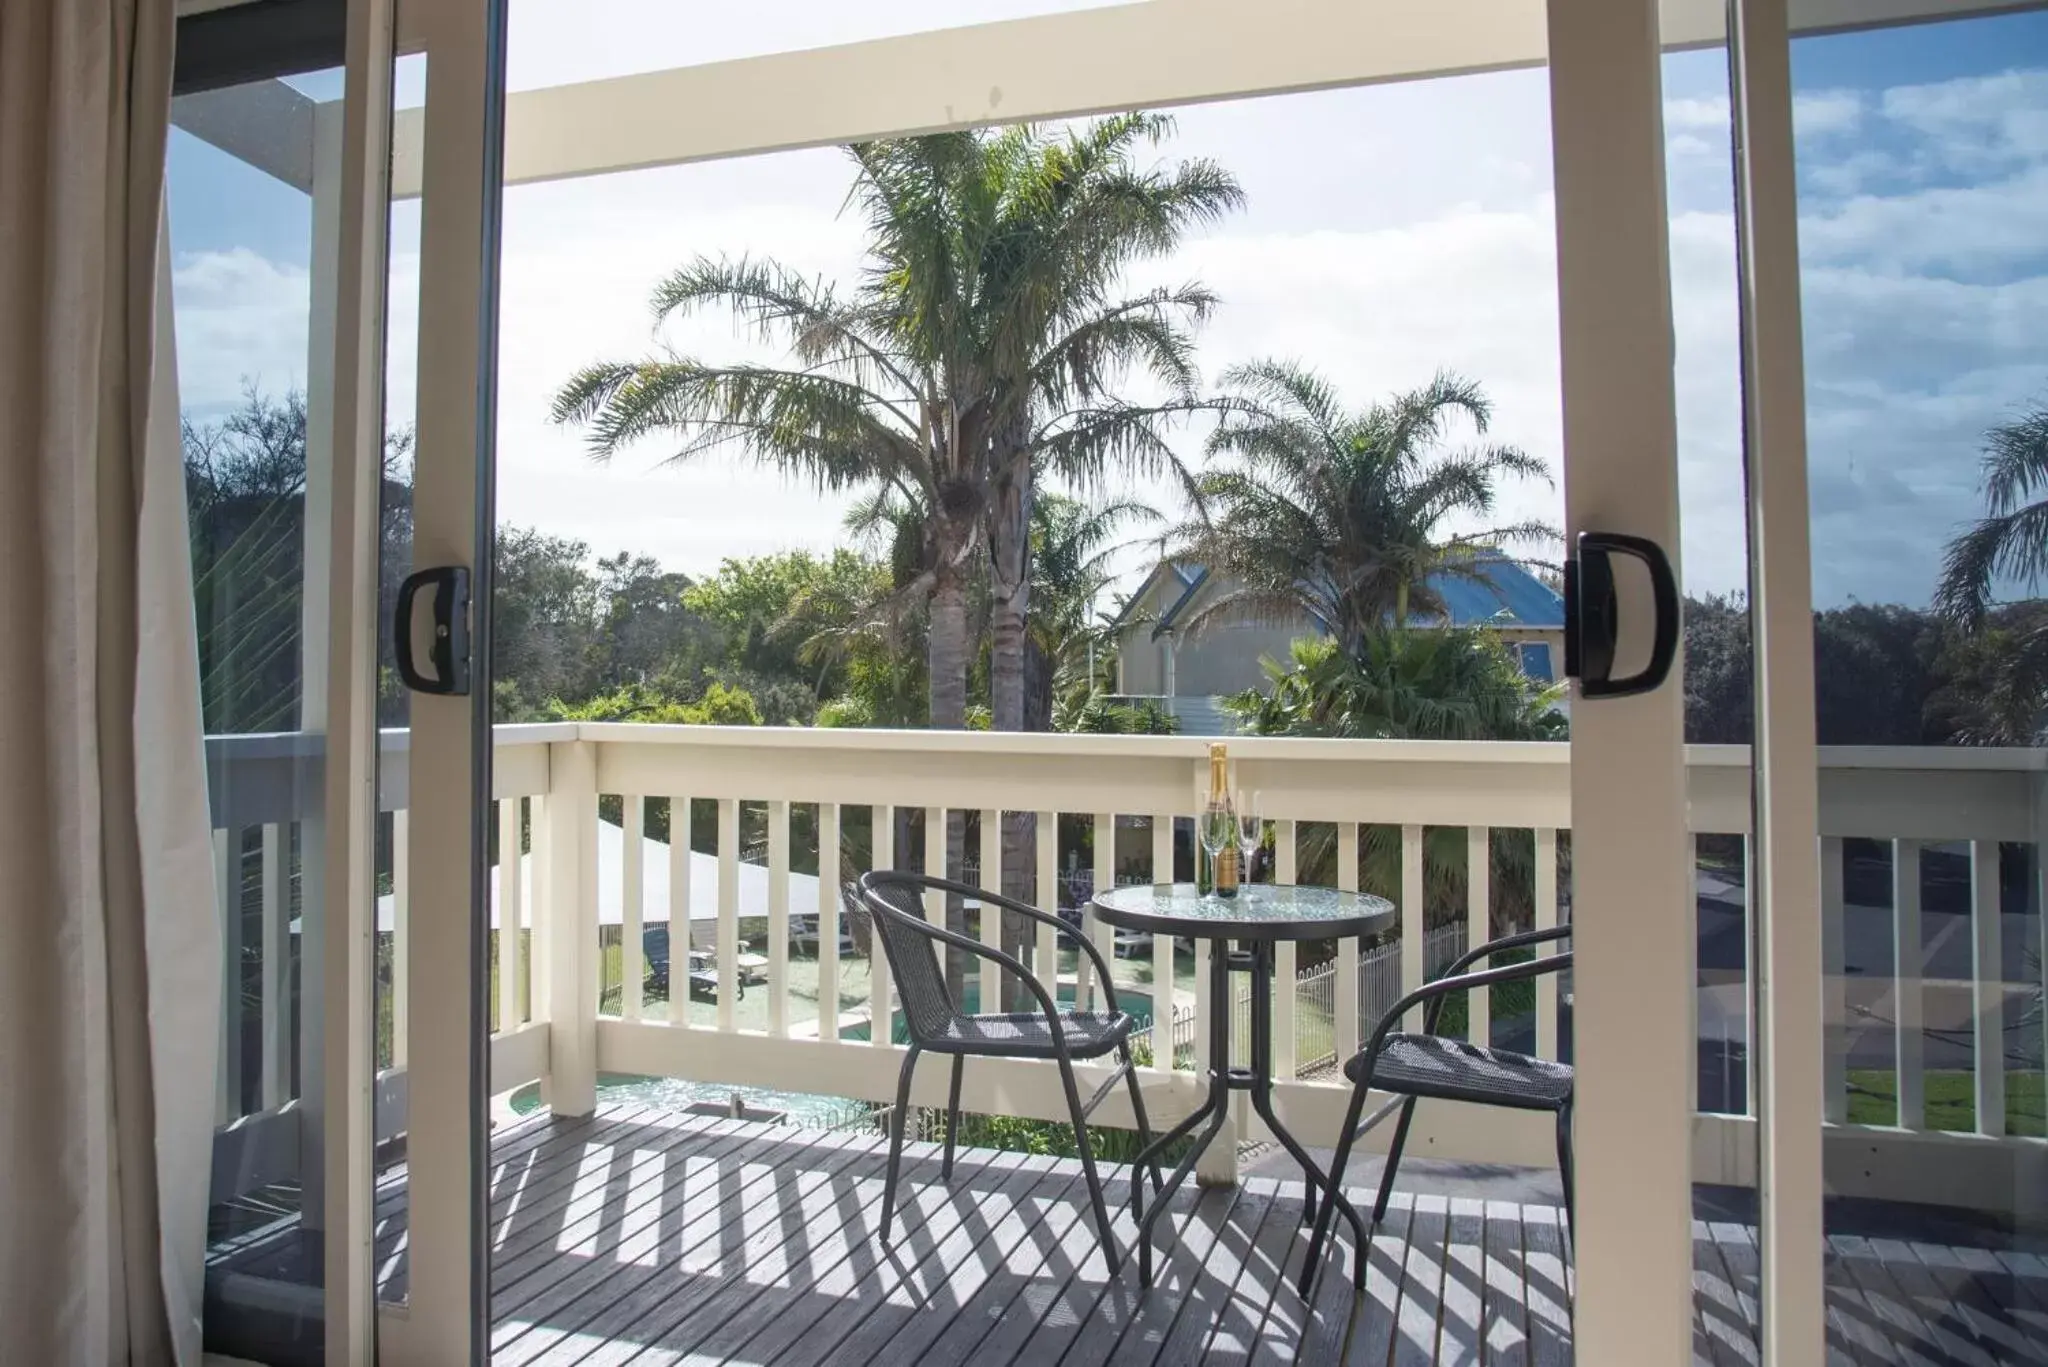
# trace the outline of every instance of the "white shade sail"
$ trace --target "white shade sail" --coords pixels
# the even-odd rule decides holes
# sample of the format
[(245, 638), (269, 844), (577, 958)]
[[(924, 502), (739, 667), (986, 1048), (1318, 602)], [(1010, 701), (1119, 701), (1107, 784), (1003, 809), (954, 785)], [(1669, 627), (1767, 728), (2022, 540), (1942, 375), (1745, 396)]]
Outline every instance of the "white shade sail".
[[(598, 922), (602, 925), (623, 925), (625, 834), (621, 826), (600, 820), (597, 824), (597, 882)], [(642, 913), (645, 925), (666, 924), (671, 917), (669, 845), (643, 836)], [(719, 903), (719, 860), (714, 854), (690, 852), (689, 917), (693, 922), (715, 922)], [(738, 916), (766, 918), (769, 908), (770, 869), (745, 862), (738, 864)], [(813, 913), (818, 904), (818, 877), (790, 870), (788, 905), (793, 915)], [(521, 924), (531, 925), (534, 883), (534, 859), (530, 852), (520, 857)], [(391, 932), (395, 922), (395, 898), (388, 893), (378, 897), (377, 922), (379, 933)], [(499, 866), (489, 872), (490, 924), (495, 928), (499, 922)]]

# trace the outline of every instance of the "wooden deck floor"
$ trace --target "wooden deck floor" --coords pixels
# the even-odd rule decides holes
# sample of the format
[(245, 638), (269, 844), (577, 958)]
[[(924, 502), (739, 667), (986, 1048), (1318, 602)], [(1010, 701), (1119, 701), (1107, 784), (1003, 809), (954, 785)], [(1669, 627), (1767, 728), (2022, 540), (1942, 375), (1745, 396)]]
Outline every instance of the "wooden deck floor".
[[(1367, 1289), (1355, 1296), (1346, 1273), (1322, 1277), (1314, 1304), (1303, 1305), (1291, 1281), (1305, 1247), (1298, 1185), (1266, 1179), (1176, 1198), (1182, 1233), (1166, 1244), (1154, 1289), (1139, 1291), (1134, 1264), (1106, 1277), (1075, 1162), (967, 1150), (950, 1186), (940, 1185), (936, 1149), (913, 1145), (906, 1154), (903, 1220), (893, 1252), (875, 1238), (886, 1152), (878, 1139), (618, 1108), (584, 1121), (531, 1120), (500, 1132), (493, 1144), (493, 1361), (498, 1364), (913, 1364), (1422, 1363), (1565, 1363), (1571, 1359), (1569, 1255), (1557, 1210), (1543, 1205), (1402, 1196), (1374, 1236)], [(2030, 1257), (1875, 1240), (1838, 1239), (1830, 1252), (1830, 1360), (1844, 1364), (2048, 1363), (2048, 1266)], [(1749, 1226), (1696, 1223), (1696, 1359), (1710, 1367), (1754, 1362), (1757, 1255)], [(403, 1216), (394, 1209), (379, 1231), (380, 1265), (393, 1292), (404, 1283)], [(1123, 1198), (1123, 1170), (1112, 1168), (1111, 1202)]]

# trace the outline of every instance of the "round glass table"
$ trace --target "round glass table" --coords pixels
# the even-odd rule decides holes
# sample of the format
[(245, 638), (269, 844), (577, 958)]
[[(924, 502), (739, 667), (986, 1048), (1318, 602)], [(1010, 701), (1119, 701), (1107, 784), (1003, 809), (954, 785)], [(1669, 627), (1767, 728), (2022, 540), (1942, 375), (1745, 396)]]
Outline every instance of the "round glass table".
[(1210, 1003), (1232, 1002), (1231, 974), (1243, 971), (1251, 976), (1248, 1067), (1231, 1065), (1231, 1011), (1212, 1008), (1209, 1014), (1209, 1091), (1200, 1106), (1136, 1156), (1134, 1170), (1207, 1122), (1206, 1131), (1182, 1159), (1143, 1215), (1138, 1242), (1141, 1283), (1151, 1285), (1151, 1232), (1173, 1193), (1191, 1173), (1201, 1153), (1223, 1133), (1229, 1121), (1231, 1092), (1248, 1091), (1252, 1107), (1274, 1136), (1303, 1169), (1305, 1183), (1304, 1224), (1313, 1220), (1319, 1193), (1336, 1204), (1363, 1248), (1367, 1230), (1357, 1213), (1277, 1116), (1272, 1105), (1272, 1031), (1274, 948), (1277, 943), (1375, 936), (1393, 928), (1399, 917), (1394, 905), (1382, 897), (1330, 888), (1247, 883), (1231, 898), (1204, 895), (1192, 883), (1108, 889), (1092, 898), (1093, 914), (1113, 928), (1215, 941), (1210, 957)]

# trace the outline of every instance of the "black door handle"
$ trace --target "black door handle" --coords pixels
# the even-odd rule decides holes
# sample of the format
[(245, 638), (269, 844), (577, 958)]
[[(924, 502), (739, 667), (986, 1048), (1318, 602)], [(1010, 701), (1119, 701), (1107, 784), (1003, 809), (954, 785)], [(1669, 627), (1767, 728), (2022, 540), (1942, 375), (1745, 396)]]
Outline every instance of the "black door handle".
[[(1657, 544), (1644, 538), (1615, 533), (1580, 532), (1575, 554), (1564, 565), (1565, 673), (1578, 680), (1583, 698), (1609, 698), (1649, 692), (1663, 683), (1676, 656), (1680, 635), (1680, 606), (1675, 578), (1667, 557)], [(1619, 679), (1611, 677), (1619, 632), (1619, 603), (1610, 556), (1618, 553), (1642, 561), (1650, 577), (1654, 604), (1654, 632), (1649, 661), (1639, 673)]]
[[(394, 650), (396, 667), (405, 685), (418, 693), (467, 696), (470, 687), (469, 614), (469, 570), (464, 566), (444, 566), (420, 570), (408, 576), (399, 587), (394, 613)], [(435, 590), (432, 605), (433, 638), (428, 655), (435, 672), (431, 678), (420, 671), (413, 650), (413, 610), (420, 590), (431, 587)]]

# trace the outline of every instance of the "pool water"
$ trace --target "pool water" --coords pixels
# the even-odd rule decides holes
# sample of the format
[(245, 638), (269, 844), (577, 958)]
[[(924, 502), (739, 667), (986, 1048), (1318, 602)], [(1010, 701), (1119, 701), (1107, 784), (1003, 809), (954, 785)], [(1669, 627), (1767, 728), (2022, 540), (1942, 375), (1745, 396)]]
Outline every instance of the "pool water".
[[(1153, 1006), (1150, 994), (1120, 986), (1116, 990), (1119, 1007), (1135, 1019), (1140, 1027), (1149, 1025), (1153, 1016)], [(964, 983), (961, 998), (961, 1009), (969, 1015), (979, 1011), (979, 977)], [(1057, 987), (1055, 995), (1060, 1007), (1073, 1008), (1075, 988), (1073, 982), (1062, 982)], [(869, 1025), (864, 1022), (842, 1027), (841, 1038), (864, 1040), (870, 1039)], [(908, 1044), (908, 1030), (903, 1014), (899, 1011), (894, 1014), (893, 1043)]]
[[(809, 1128), (830, 1128), (853, 1121), (865, 1109), (850, 1099), (632, 1074), (600, 1073), (597, 1082), (597, 1099), (600, 1105), (611, 1103), (653, 1106), (682, 1112), (694, 1104), (726, 1104), (737, 1093), (749, 1110), (761, 1109), (787, 1112), (790, 1123)], [(531, 1084), (516, 1091), (510, 1099), (510, 1107), (521, 1116), (540, 1108), (539, 1084)]]

